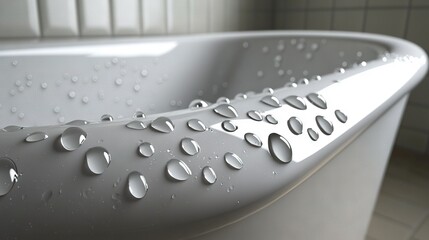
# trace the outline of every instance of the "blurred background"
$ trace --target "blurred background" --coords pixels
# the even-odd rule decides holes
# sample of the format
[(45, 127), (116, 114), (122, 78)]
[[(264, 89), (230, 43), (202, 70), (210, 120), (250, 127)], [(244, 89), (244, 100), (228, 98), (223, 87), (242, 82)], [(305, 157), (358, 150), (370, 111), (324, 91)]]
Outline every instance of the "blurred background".
[[(0, 41), (94, 38), (147, 37), (163, 35), (193, 34), (219, 32), (259, 30), (333, 30), (367, 32), (390, 35), (415, 42), (426, 50), (429, 50), (429, 0), (0, 0)], [(411, 94), (391, 159), (368, 232), (367, 240), (394, 240), (398, 239), (429, 240), (429, 80), (427, 76), (423, 81)]]

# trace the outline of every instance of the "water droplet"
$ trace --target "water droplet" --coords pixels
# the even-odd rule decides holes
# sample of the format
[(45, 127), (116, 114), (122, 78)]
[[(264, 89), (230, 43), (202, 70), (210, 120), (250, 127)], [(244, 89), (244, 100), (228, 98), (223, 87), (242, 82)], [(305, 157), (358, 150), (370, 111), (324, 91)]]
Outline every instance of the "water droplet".
[(188, 107), (191, 109), (202, 108), (208, 107), (210, 105), (205, 101), (200, 99), (196, 99), (192, 101), (191, 102)]
[(262, 121), (263, 119), (263, 117), (259, 111), (252, 110), (247, 112), (247, 116), (253, 120), (258, 121)]
[(71, 80), (73, 83), (77, 83), (79, 79), (77, 76), (73, 76), (71, 79)]
[(141, 111), (136, 111), (133, 116), (135, 118), (145, 118), (146, 117), (144, 113)]
[(232, 106), (228, 104), (222, 104), (218, 106), (214, 109), (214, 112), (221, 116), (229, 118), (233, 118), (238, 116), (236, 109)]
[(288, 82), (290, 83), (286, 83), (285, 86), (285, 87), (292, 88), (296, 88), (298, 85), (297, 84), (293, 82)]
[(13, 67), (16, 67), (19, 63), (19, 61), (17, 60), (13, 60), (11, 63)]
[(206, 131), (207, 127), (205, 126), (203, 122), (197, 119), (192, 119), (187, 122), (188, 127), (193, 130), (198, 132), (202, 132)]
[(147, 77), (149, 73), (150, 72), (146, 69), (143, 69), (140, 73), (143, 78)]
[(121, 78), (117, 78), (115, 81), (115, 83), (118, 87), (119, 86), (123, 84), (123, 80)]
[(320, 115), (316, 117), (316, 122), (319, 128), (324, 134), (329, 135), (333, 132), (333, 126), (331, 122), (326, 119), (322, 116), (321, 117)]
[(229, 132), (233, 132), (237, 130), (239, 128), (236, 125), (229, 120), (226, 120), (222, 122), (222, 127), (225, 131)]
[(75, 120), (71, 121), (65, 124), (67, 125), (71, 125), (78, 126), (85, 125), (89, 124), (89, 122), (85, 120)]
[(343, 68), (339, 68), (335, 69), (335, 72), (341, 73), (341, 74), (345, 73), (345, 69)]
[(234, 99), (245, 100), (249, 97), (245, 94), (243, 93), (238, 93), (234, 98)]
[(132, 99), (128, 99), (126, 102), (127, 107), (128, 106), (132, 106), (133, 104), (133, 100)]
[(303, 122), (302, 124), (301, 120), (296, 117), (291, 117), (288, 121), (288, 126), (291, 132), (295, 134), (295, 135), (299, 135), (302, 134), (303, 126)]
[(243, 162), (239, 156), (234, 153), (228, 152), (224, 155), (224, 159), (228, 166), (229, 166), (234, 169), (239, 170), (244, 166)]
[(126, 127), (130, 129), (137, 130), (142, 130), (146, 128), (146, 126), (142, 121), (138, 120), (133, 120), (135, 121), (132, 121), (126, 124)]
[(30, 143), (32, 142), (36, 142), (44, 140), (48, 138), (48, 135), (46, 133), (42, 132), (36, 132), (32, 133), (26, 137), (25, 141)]
[(262, 147), (262, 142), (261, 140), (256, 134), (252, 133), (246, 133), (244, 137), (246, 141), (247, 142), (251, 145), (255, 147)]
[(276, 107), (277, 108), (282, 106), (280, 102), (277, 97), (270, 95), (271, 96), (266, 96), (261, 99), (261, 102), (273, 107)]
[(60, 142), (63, 148), (68, 151), (73, 151), (80, 147), (83, 144), (87, 137), (87, 133), (80, 128), (76, 127), (69, 127), (61, 134), (60, 138)]
[(319, 137), (319, 135), (316, 131), (311, 128), (308, 128), (307, 130), (308, 134), (313, 141), (317, 141)]
[(18, 115), (19, 118), (22, 119), (26, 116), (25, 115), (23, 112), (20, 112)]
[(271, 124), (278, 124), (278, 120), (270, 114), (268, 114), (265, 118), (267, 122), (269, 122)]
[(50, 201), (53, 196), (53, 192), (52, 190), (48, 190), (44, 192), (43, 191), (41, 198), (42, 201), (46, 204)]
[(150, 157), (154, 154), (155, 150), (153, 145), (151, 143), (147, 142), (143, 142), (143, 143), (139, 145), (138, 150), (139, 154), (144, 157)]
[(146, 194), (148, 190), (148, 185), (146, 180), (144, 176), (140, 173), (136, 171), (132, 171), (128, 176), (128, 180), (127, 187), (129, 193), (133, 198), (138, 199), (142, 199)]
[(307, 107), (303, 98), (298, 96), (292, 95), (288, 97), (283, 100), (289, 105), (297, 109), (301, 110), (305, 110)]
[(166, 171), (169, 177), (170, 176), (173, 180), (180, 181), (184, 181), (188, 179), (192, 174), (191, 170), (189, 168), (186, 164), (186, 163), (181, 160), (176, 159), (172, 159), (170, 160), (169, 160), (166, 166)]
[(312, 76), (310, 80), (315, 81), (320, 81), (322, 79), (320, 75), (314, 75), (316, 76)]
[(112, 116), (109, 114), (105, 114), (101, 116), (100, 120), (104, 122), (109, 122), (113, 121), (113, 116)]
[(107, 169), (110, 164), (111, 160), (111, 156), (109, 152), (105, 149), (101, 147), (94, 147), (89, 149), (86, 153), (86, 163), (88, 168), (93, 174), (97, 174), (97, 175), (101, 174)]
[(85, 96), (82, 98), (82, 102), (85, 104), (87, 104), (89, 101), (89, 97)]
[(169, 133), (173, 131), (175, 127), (173, 123), (169, 118), (165, 117), (158, 117), (158, 118), (154, 120), (151, 124), (151, 126), (153, 129), (163, 133)]
[(340, 122), (344, 123), (346, 122), (348, 118), (347, 117), (344, 113), (339, 110), (337, 110), (336, 109), (335, 114), (337, 118)]
[(292, 159), (292, 149), (288, 141), (282, 136), (276, 133), (271, 133), (268, 138), (268, 143), (269, 151), (271, 155), (274, 159), (283, 163), (289, 163)]
[(76, 92), (72, 91), (71, 90), (68, 94), (68, 96), (70, 99), (74, 99), (76, 96)]
[(327, 104), (324, 98), (320, 95), (316, 93), (312, 93), (308, 95), (307, 94), (307, 99), (314, 105), (322, 109), (327, 109)]
[(194, 140), (190, 138), (183, 138), (181, 141), (181, 147), (184, 152), (189, 155), (192, 156), (196, 155), (200, 151), (200, 147), (198, 143)]
[(0, 158), (0, 197), (5, 195), (10, 192), (14, 185), (18, 180), (18, 177), (17, 168), (13, 160), (5, 157), (1, 157), (3, 158)]
[(246, 48), (245, 49), (249, 47), (249, 43), (247, 42), (243, 42), (242, 46), (244, 47), (242, 48)]
[(297, 81), (299, 82), (296, 83), (303, 85), (308, 85), (309, 84), (309, 80), (307, 78), (303, 78)]
[(212, 167), (207, 166), (202, 169), (203, 180), (204, 178), (205, 183), (210, 184), (214, 184), (216, 182), (217, 178), (215, 171), (211, 168)]
[(8, 132), (13, 132), (18, 131), (24, 128), (25, 127), (13, 125), (9, 125), (11, 126), (7, 126), (3, 128), (3, 131)]
[(49, 85), (45, 82), (43, 82), (42, 84), (41, 82), (41, 87), (42, 89), (46, 89), (48, 86)]
[(225, 103), (229, 104), (230, 103), (230, 99), (226, 97), (219, 97), (216, 102), (217, 103)]
[(274, 90), (271, 88), (264, 88), (262, 91), (262, 93), (272, 94), (270, 95), (274, 94)]
[(264, 72), (262, 70), (258, 70), (260, 71), (257, 71), (257, 77), (262, 78), (264, 76)]

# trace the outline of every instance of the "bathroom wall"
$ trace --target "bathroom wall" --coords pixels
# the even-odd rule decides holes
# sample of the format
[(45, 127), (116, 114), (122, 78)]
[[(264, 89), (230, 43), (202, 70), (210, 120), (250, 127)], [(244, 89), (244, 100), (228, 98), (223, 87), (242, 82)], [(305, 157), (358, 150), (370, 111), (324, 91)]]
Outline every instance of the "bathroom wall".
[[(429, 22), (429, 0), (276, 0), (275, 4), (276, 14), (275, 24), (277, 29), (305, 29), (328, 30), (338, 30), (366, 32), (385, 34), (407, 39), (417, 43), (427, 51), (429, 51), (429, 37), (427, 25)], [(429, 76), (412, 92), (409, 101), (401, 126), (396, 143), (397, 145), (420, 153), (429, 154)]]
[(248, 30), (255, 30), (271, 28), (274, 22), (273, 13), (273, 0), (0, 0), (0, 38), (42, 38), (65, 37), (94, 37), (117, 36), (141, 36), (173, 34), (199, 33), (225, 31)]

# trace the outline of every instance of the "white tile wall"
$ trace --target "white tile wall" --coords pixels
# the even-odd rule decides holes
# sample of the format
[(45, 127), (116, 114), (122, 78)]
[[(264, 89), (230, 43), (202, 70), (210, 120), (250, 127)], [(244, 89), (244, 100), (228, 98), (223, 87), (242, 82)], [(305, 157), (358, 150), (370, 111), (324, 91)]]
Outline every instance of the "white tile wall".
[(166, 3), (165, 0), (142, 0), (142, 25), (143, 35), (155, 35), (166, 34), (167, 30)]
[(112, 27), (114, 35), (140, 35), (140, 0), (111, 0), (112, 16)]
[(209, 0), (190, 0), (190, 11), (189, 15), (190, 19), (189, 18), (190, 24), (190, 32), (193, 33), (201, 33), (208, 32), (209, 26)]
[(189, 31), (189, 8), (188, 4), (189, 4), (188, 0), (167, 0), (167, 30), (169, 34), (181, 34), (188, 33)]
[(364, 10), (339, 10), (335, 11), (334, 16), (333, 29), (335, 30), (352, 31), (362, 31), (363, 29), (364, 17)]
[(429, 21), (429, 9), (427, 8), (418, 9), (420, 8), (413, 8), (410, 13), (410, 17), (408, 27), (407, 39), (408, 39), (418, 44), (423, 47), (427, 50), (429, 50), (429, 34), (427, 34), (427, 24)]
[(210, 16), (210, 26), (209, 31), (212, 32), (220, 32), (224, 30), (225, 28), (225, 11), (225, 1), (227, 0), (209, 0)]
[(74, 36), (78, 36), (79, 32), (78, 29), (78, 25), (76, 4), (76, 0), (39, 0), (40, 14), (41, 23), (43, 36), (48, 37), (59, 37)]
[(309, 14), (307, 14), (307, 29), (318, 30), (328, 30), (331, 28), (332, 12), (333, 11), (327, 10), (316, 10), (314, 11), (313, 11)]
[(365, 31), (370, 32), (383, 34), (390, 35), (398, 37), (403, 37), (405, 32), (407, 13), (407, 9), (402, 9), (369, 9), (367, 12)]
[(111, 35), (110, 6), (109, 0), (78, 0), (79, 18), (81, 34), (83, 36), (102, 36)]
[(409, 227), (388, 219), (387, 219), (380, 215), (374, 214), (368, 231), (368, 236), (374, 239), (381, 240), (408, 240), (412, 233), (412, 229)]
[(40, 36), (39, 15), (38, 17), (37, 0), (2, 0), (0, 3), (0, 38), (8, 38), (31, 37), (36, 37)]

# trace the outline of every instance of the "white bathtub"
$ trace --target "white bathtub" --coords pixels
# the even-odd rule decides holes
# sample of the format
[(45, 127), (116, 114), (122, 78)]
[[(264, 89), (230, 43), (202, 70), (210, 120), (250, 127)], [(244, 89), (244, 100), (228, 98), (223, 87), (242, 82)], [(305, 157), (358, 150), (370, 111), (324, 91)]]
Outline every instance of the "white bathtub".
[[(157, 38), (26, 42), (1, 42), (0, 47), (0, 142), (0, 185), (1, 239), (136, 239), (313, 239), (363, 239), (408, 94), (427, 72), (427, 58), (423, 50), (408, 41), (379, 35), (335, 32), (286, 32), (282, 31)], [(141, 110), (147, 116), (133, 116)]]

